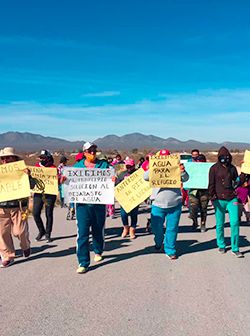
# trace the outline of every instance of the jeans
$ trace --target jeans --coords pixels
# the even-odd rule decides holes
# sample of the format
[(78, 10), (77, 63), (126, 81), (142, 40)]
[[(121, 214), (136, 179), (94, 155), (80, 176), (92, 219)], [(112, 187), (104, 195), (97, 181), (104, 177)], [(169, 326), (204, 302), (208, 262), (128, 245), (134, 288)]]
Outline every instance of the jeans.
[(128, 219), (130, 215), (131, 218), (131, 225), (129, 226), (136, 228), (138, 217), (138, 212), (139, 206), (137, 206), (128, 213), (121, 207), (120, 210), (122, 222), (124, 226), (128, 226), (129, 224)]
[(89, 245), (90, 227), (92, 228), (92, 232), (93, 248), (95, 254), (102, 254), (104, 246), (104, 230), (106, 215), (106, 206), (98, 204), (80, 204), (76, 204), (76, 213), (78, 233), (77, 240), (77, 255), (79, 266), (88, 267), (90, 263), (90, 249)]
[(215, 200), (213, 204), (214, 204), (216, 221), (216, 228), (217, 246), (220, 248), (224, 248), (226, 247), (224, 237), (224, 230), (225, 214), (228, 209), (228, 211), (230, 220), (231, 236), (231, 248), (233, 252), (235, 252), (239, 251), (239, 215), (238, 202), (237, 197), (229, 201), (225, 200)]
[[(34, 194), (33, 205), (33, 216), (39, 231), (39, 233), (48, 235), (49, 236), (51, 235), (53, 224), (53, 213), (54, 207), (56, 200), (56, 195), (54, 195), (44, 194), (45, 199), (43, 199), (43, 195), (41, 194), (36, 193)], [(45, 228), (41, 217), (41, 213), (44, 203), (45, 205), (46, 226)]]
[[(164, 250), (167, 255), (176, 255), (176, 242), (178, 231), (178, 227), (181, 214), (182, 204), (180, 204), (175, 207), (167, 208), (162, 208), (152, 205), (151, 212), (151, 221), (152, 231), (155, 235), (154, 239), (156, 247), (161, 247), (164, 240)], [(164, 234), (164, 223), (166, 220), (166, 226), (165, 237)]]

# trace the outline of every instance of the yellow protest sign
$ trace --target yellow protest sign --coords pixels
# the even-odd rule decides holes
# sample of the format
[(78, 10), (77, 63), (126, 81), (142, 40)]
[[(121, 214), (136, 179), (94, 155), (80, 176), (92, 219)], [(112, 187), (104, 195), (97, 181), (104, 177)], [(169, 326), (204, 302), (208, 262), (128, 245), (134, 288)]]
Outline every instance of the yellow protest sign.
[(58, 182), (57, 169), (55, 168), (39, 167), (29, 166), (26, 168), (30, 169), (32, 177), (38, 180), (38, 186), (37, 184), (33, 190), (32, 188), (32, 192), (36, 193), (40, 193), (44, 192), (46, 194), (57, 195), (58, 193)]
[(30, 195), (30, 187), (28, 175), (22, 171), (26, 168), (25, 161), (18, 161), (16, 162), (0, 165), (0, 202), (9, 201), (29, 197)]
[(171, 154), (167, 156), (154, 156), (150, 157), (149, 174), (149, 180), (151, 187), (156, 188), (180, 188), (181, 184), (180, 167), (179, 168), (180, 160), (180, 154)]
[(149, 184), (149, 182), (145, 181), (143, 177), (145, 171), (141, 168), (126, 178), (120, 183), (115, 187), (115, 197), (116, 199), (124, 209), (128, 213), (137, 206), (141, 203), (152, 194), (152, 189)]
[(246, 150), (244, 156), (243, 162), (244, 160), (244, 162), (241, 167), (241, 172), (245, 173), (246, 174), (250, 174), (250, 151), (248, 150)]

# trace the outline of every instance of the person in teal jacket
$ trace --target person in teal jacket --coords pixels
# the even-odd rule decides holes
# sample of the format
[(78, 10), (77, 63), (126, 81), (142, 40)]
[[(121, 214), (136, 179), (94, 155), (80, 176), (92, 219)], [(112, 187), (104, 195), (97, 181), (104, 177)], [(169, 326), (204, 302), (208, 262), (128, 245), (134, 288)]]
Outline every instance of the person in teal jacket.
[[(91, 226), (93, 245), (93, 250), (95, 254), (94, 261), (98, 262), (102, 260), (102, 256), (104, 245), (104, 228), (106, 216), (106, 205), (100, 204), (90, 204), (76, 203), (76, 219), (78, 231), (77, 242), (77, 256), (79, 265), (77, 269), (77, 273), (81, 274), (87, 272), (90, 264), (90, 249), (89, 244), (90, 228)], [(83, 147), (83, 152), (84, 156), (83, 159), (75, 164), (74, 167), (81, 168), (85, 168), (92, 169), (94, 168), (105, 169), (109, 168), (109, 164), (104, 160), (100, 160), (96, 158), (97, 147), (94, 143), (86, 142)]]

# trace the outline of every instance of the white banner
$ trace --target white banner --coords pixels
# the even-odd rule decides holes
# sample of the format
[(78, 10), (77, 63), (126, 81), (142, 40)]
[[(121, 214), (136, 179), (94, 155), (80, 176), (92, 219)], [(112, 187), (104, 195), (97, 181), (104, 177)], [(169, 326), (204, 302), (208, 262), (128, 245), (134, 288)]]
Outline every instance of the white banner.
[(115, 173), (113, 168), (107, 169), (100, 169), (96, 168), (90, 169), (85, 168), (65, 167), (63, 171), (63, 175), (66, 176), (66, 180), (64, 183), (64, 191), (65, 203), (75, 203), (98, 204), (114, 204), (114, 179)]

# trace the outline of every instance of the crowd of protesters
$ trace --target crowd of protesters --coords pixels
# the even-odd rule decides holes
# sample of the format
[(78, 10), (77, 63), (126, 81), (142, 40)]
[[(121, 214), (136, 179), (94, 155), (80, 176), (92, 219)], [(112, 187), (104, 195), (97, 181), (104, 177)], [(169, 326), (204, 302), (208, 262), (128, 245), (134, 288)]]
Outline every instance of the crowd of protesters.
[[(192, 227), (194, 231), (199, 229), (202, 233), (206, 233), (207, 208), (210, 201), (215, 210), (216, 228), (216, 235), (218, 250), (222, 255), (227, 252), (224, 236), (225, 215), (228, 211), (230, 221), (231, 233), (231, 252), (238, 258), (244, 257), (239, 248), (239, 230), (242, 214), (246, 216), (246, 221), (250, 222), (250, 214), (248, 205), (250, 193), (250, 175), (242, 173), (238, 176), (237, 169), (232, 163), (232, 156), (227, 148), (221, 147), (218, 152), (217, 162), (210, 168), (208, 189), (154, 188), (150, 198), (151, 210), (151, 217), (147, 220), (154, 236), (155, 250), (159, 251), (163, 250), (170, 260), (176, 260), (178, 256), (176, 249), (176, 244), (179, 223), (183, 205), (188, 206), (189, 217), (192, 221)], [(75, 203), (65, 204), (63, 188), (66, 179), (63, 175), (63, 169), (67, 166), (68, 158), (62, 154), (59, 166), (55, 166), (52, 154), (47, 150), (41, 150), (36, 167), (55, 168), (58, 174), (59, 195), (60, 207), (68, 206), (69, 211), (66, 219), (76, 219), (77, 229), (77, 238), (76, 251), (78, 262), (77, 274), (87, 273), (90, 263), (90, 231), (92, 235), (92, 243), (94, 254), (94, 262), (100, 262), (103, 258), (105, 221), (107, 216), (114, 218), (115, 210), (114, 205)], [(12, 235), (19, 239), (24, 258), (28, 258), (31, 253), (28, 224), (28, 198), (0, 202), (0, 245), (1, 267), (5, 268), (14, 263), (15, 253)], [(97, 145), (88, 142), (83, 145), (83, 151), (76, 155), (74, 167), (92, 169), (104, 169), (123, 166), (123, 170), (116, 175), (115, 184), (117, 185), (141, 167), (144, 171), (144, 180), (149, 181), (150, 165), (150, 157), (155, 153), (148, 153), (145, 158), (141, 157), (136, 164), (132, 157), (123, 158), (119, 153), (114, 157), (105, 157), (100, 160), (97, 156)], [(52, 242), (53, 214), (57, 196), (53, 195), (35, 192), (33, 196), (33, 215), (38, 231), (36, 238), (38, 242), (44, 239), (48, 243)], [(122, 238), (128, 237), (135, 240), (138, 216), (139, 204), (128, 213), (120, 206), (120, 215), (123, 226)], [(2, 164), (6, 164), (21, 160), (20, 156), (10, 146), (0, 150), (0, 159)], [(198, 163), (206, 161), (206, 157), (195, 148), (191, 153), (190, 161)], [(185, 164), (180, 164), (181, 181), (186, 182), (189, 178), (185, 168)], [(28, 175), (31, 189), (35, 186), (36, 182), (28, 168), (24, 172)], [(167, 149), (163, 149), (154, 154), (161, 156), (168, 156), (171, 152)], [(44, 206), (46, 222), (44, 226), (41, 215)]]

